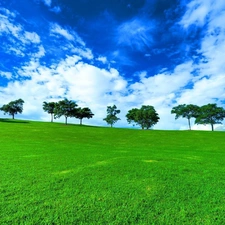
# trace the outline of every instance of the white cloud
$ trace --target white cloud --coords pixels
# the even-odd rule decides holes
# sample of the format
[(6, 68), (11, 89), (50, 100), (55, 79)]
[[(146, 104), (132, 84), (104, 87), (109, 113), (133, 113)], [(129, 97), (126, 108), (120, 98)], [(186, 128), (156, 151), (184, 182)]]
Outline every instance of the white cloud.
[(12, 74), (13, 73), (9, 72), (0, 71), (0, 76), (4, 77), (8, 79), (11, 79), (12, 78)]
[[(50, 35), (58, 37), (63, 37), (69, 41), (72, 42), (76, 42), (74, 43), (79, 44), (79, 47), (85, 47), (85, 44), (81, 37), (71, 28), (68, 28), (66, 29), (55, 23), (52, 23), (50, 26)], [(73, 51), (77, 51), (76, 50), (72, 44), (68, 47), (73, 48)]]
[(4, 15), (0, 15), (0, 35), (5, 34), (3, 33), (8, 34), (10, 34), (15, 37), (19, 39), (20, 34), (22, 31), (22, 26), (18, 24), (16, 25), (11, 22), (10, 21), (8, 17)]
[(9, 17), (1, 16), (0, 14), (0, 35), (1, 35), (5, 34), (10, 35), (15, 38), (24, 43), (26, 43), (31, 42), (36, 44), (40, 43), (40, 38), (38, 34), (34, 32), (30, 32), (24, 31), (24, 27), (19, 24), (15, 22), (14, 14), (12, 13), (8, 15), (10, 16)]
[(51, 33), (54, 34), (59, 34), (65, 38), (71, 41), (73, 41), (75, 39), (73, 35), (71, 34), (70, 33), (68, 30), (64, 29), (60, 26), (57, 24), (52, 24), (51, 29)]
[(56, 6), (51, 9), (49, 10), (56, 13), (57, 14), (61, 12), (61, 8), (58, 6)]
[[(192, 25), (203, 26), (205, 23), (206, 25), (206, 20), (210, 21), (214, 18), (217, 18), (220, 14), (225, 8), (225, 2), (222, 0), (215, 1), (213, 0), (191, 0), (186, 6), (186, 11), (180, 22), (181, 25), (185, 28), (187, 28)], [(222, 21), (219, 22), (222, 23)]]
[(135, 92), (136, 92), (137, 96), (140, 95), (147, 96), (147, 99), (149, 99), (149, 95), (153, 98), (160, 96), (167, 96), (172, 93), (179, 92), (184, 86), (188, 84), (192, 77), (191, 74), (193, 67), (192, 69), (192, 64), (190, 62), (180, 65), (178, 65), (172, 73), (168, 73), (157, 74), (153, 76), (147, 77), (146, 78), (146, 74), (141, 73), (140, 78), (141, 76), (141, 78), (140, 82), (137, 82), (131, 85), (131, 89)]
[(37, 52), (32, 55), (34, 58), (38, 58), (38, 59), (44, 56), (45, 56), (45, 50), (43, 46), (41, 44), (38, 48), (38, 52)]
[(95, 59), (103, 63), (104, 64), (108, 63), (107, 62), (107, 58), (103, 56), (99, 56), (99, 57)]
[(184, 15), (180, 23), (182, 25), (186, 28), (188, 28), (190, 25), (195, 24), (199, 26), (203, 26), (205, 22), (205, 20), (210, 10), (211, 4), (211, 0), (203, 0), (205, 1), (199, 0), (194, 0), (187, 4), (187, 10)]
[(52, 2), (51, 0), (42, 0), (42, 1), (45, 5), (50, 7)]
[[(212, 102), (220, 103), (218, 99), (224, 99), (225, 95), (224, 91), (225, 83), (225, 66), (224, 62), (225, 42), (225, 26), (223, 22), (225, 18), (225, 14), (223, 9), (225, 9), (225, 1), (208, 1), (199, 0), (197, 1), (193, 1), (189, 4), (192, 4), (192, 9), (193, 13), (198, 10), (197, 3), (200, 5), (211, 5), (208, 8), (208, 21), (207, 27), (205, 31), (206, 35), (203, 37), (199, 51), (204, 57), (204, 60), (199, 63), (196, 67), (199, 71), (198, 76), (194, 78), (194, 85), (192, 89), (184, 91), (179, 100), (180, 103), (185, 102), (202, 104), (206, 104)], [(193, 21), (190, 21), (189, 25), (191, 25)]]
[(148, 21), (143, 20), (139, 18), (135, 18), (133, 19), (125, 22), (119, 26), (117, 30), (116, 41), (119, 45), (128, 46), (130, 47), (141, 51), (147, 47), (151, 46), (151, 45), (153, 41), (152, 37), (151, 32), (153, 32), (154, 25)]
[(14, 54), (18, 56), (24, 57), (25, 56), (24, 49), (25, 48), (21, 47), (17, 48), (16, 46), (14, 47), (13, 47), (9, 45), (5, 45), (4, 48), (6, 53), (10, 54)]
[[(21, 24), (17, 23), (16, 19), (17, 14), (12, 12), (8, 12), (8, 10), (3, 8), (0, 11), (0, 13), (2, 12), (3, 14), (0, 14), (0, 30), (0, 36), (5, 36), (7, 41), (2, 43), (1, 47), (5, 53), (7, 53), (10, 55), (15, 55), (21, 57), (23, 57), (29, 54), (28, 50), (27, 52), (27, 48), (31, 43), (35, 45), (33, 46), (37, 46), (39, 45), (41, 41), (40, 37), (37, 33), (33, 32), (29, 32), (25, 30), (25, 29)], [(33, 48), (29, 50), (33, 52)]]
[(43, 66), (37, 61), (32, 60), (26, 65), (19, 69), (18, 73), (20, 77), (25, 77), (29, 76), (28, 80), (9, 82), (7, 87), (1, 87), (0, 90), (3, 93), (0, 98), (1, 102), (6, 103), (15, 98), (21, 98), (25, 100), (23, 116), (30, 118), (36, 117), (36, 119), (46, 118), (48, 121), (48, 116), (43, 113), (42, 106), (43, 101), (57, 101), (65, 97), (78, 101), (78, 105), (90, 107), (95, 114), (94, 119), (86, 122), (93, 123), (96, 125), (102, 125), (105, 123), (102, 119), (105, 115), (106, 106), (115, 100), (114, 97), (116, 95), (120, 96), (120, 94), (126, 87), (127, 83), (119, 74), (117, 70), (113, 69), (109, 71), (102, 69), (96, 67), (79, 61), (81, 57), (75, 56), (69, 56), (60, 62), (49, 67)]
[(16, 17), (16, 13), (14, 12), (12, 12), (5, 8), (1, 7), (0, 8), (0, 13), (2, 12), (2, 14), (0, 14), (0, 18), (1, 17), (5, 17), (4, 18), (10, 17), (15, 18)]
[(36, 34), (38, 33), (33, 32), (29, 32), (25, 31), (24, 34), (25, 40), (28, 41), (32, 42), (33, 43), (40, 43), (40, 39), (39, 35)]
[(94, 57), (91, 50), (87, 48), (82, 48), (72, 47), (71, 50), (71, 52), (77, 54), (82, 57), (90, 60), (94, 58)]

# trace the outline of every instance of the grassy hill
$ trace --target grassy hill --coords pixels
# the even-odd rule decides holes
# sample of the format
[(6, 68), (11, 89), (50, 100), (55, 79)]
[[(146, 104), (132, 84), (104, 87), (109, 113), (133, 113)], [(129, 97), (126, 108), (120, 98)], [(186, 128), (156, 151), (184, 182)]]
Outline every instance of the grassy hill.
[(108, 128), (72, 125), (66, 125), (58, 123), (50, 123), (0, 119), (0, 224), (121, 224), (225, 224), (225, 133), (221, 132), (189, 131), (154, 131)]

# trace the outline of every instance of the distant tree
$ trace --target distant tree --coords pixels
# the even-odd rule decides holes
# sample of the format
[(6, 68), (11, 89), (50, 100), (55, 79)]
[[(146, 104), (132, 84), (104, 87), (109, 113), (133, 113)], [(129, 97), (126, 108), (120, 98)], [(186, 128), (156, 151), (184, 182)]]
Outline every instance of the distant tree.
[(140, 109), (136, 108), (134, 108), (128, 111), (127, 115), (126, 115), (128, 123), (133, 123), (141, 126), (142, 129), (148, 129), (155, 125), (159, 120), (160, 119), (158, 114), (154, 108), (153, 106), (145, 105), (143, 105)]
[(0, 109), (0, 110), (4, 112), (4, 114), (8, 114), (12, 116), (12, 119), (14, 119), (15, 115), (19, 113), (22, 113), (23, 109), (23, 105), (24, 101), (25, 100), (19, 99), (18, 100), (12, 101), (7, 104), (3, 105)]
[(219, 107), (215, 104), (209, 104), (205, 105), (204, 104), (201, 108), (200, 106), (200, 112), (198, 116), (196, 118), (195, 123), (198, 124), (210, 124), (211, 126), (212, 131), (214, 131), (214, 124), (221, 124), (225, 117), (225, 111), (223, 107)]
[(65, 99), (60, 101), (55, 104), (54, 113), (54, 118), (61, 118), (59, 117), (64, 116), (65, 118), (65, 124), (67, 124), (67, 121), (68, 117), (74, 117), (74, 116), (76, 113), (77, 109), (77, 105), (74, 101), (70, 100), (69, 100), (65, 98)]
[(83, 107), (85, 108), (78, 108), (74, 115), (76, 119), (77, 118), (80, 119), (80, 125), (82, 125), (82, 119), (84, 118), (88, 118), (88, 119), (93, 117), (94, 115), (88, 107)]
[(191, 118), (196, 118), (199, 112), (199, 106), (191, 104), (185, 105), (187, 104), (181, 104), (183, 105), (179, 105), (172, 108), (171, 112), (172, 114), (176, 114), (175, 119), (179, 119), (177, 118), (182, 117), (188, 119), (188, 122), (189, 128), (191, 131), (191, 121), (190, 123)]
[(117, 114), (121, 113), (119, 112), (121, 111), (117, 109), (116, 105), (112, 105), (114, 106), (107, 106), (107, 114), (106, 118), (102, 119), (105, 120), (111, 127), (119, 120), (121, 119), (117, 117)]
[(51, 114), (51, 122), (53, 122), (54, 115), (54, 111), (56, 103), (54, 102), (43, 102), (43, 110), (48, 113)]

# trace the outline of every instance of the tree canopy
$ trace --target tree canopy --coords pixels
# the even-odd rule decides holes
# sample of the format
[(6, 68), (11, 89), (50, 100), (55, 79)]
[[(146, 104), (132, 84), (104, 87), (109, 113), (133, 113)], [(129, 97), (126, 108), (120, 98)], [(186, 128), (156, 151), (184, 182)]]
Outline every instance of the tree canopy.
[(83, 118), (87, 118), (88, 119), (93, 117), (94, 115), (91, 110), (87, 107), (81, 108), (80, 107), (76, 110), (75, 117), (76, 118), (80, 119), (80, 125), (82, 125), (82, 120)]
[(116, 105), (112, 105), (114, 106), (107, 106), (107, 114), (106, 118), (102, 119), (105, 120), (111, 127), (119, 120), (121, 119), (117, 117), (117, 114), (121, 113), (120, 112), (120, 110), (118, 110)]
[(51, 114), (51, 122), (53, 122), (54, 114), (55, 107), (56, 103), (54, 102), (43, 102), (43, 110), (48, 113)]
[(208, 104), (206, 105), (202, 105), (204, 106), (200, 107), (200, 111), (197, 117), (196, 118), (195, 123), (198, 124), (210, 124), (211, 126), (212, 131), (214, 131), (214, 125), (217, 124), (221, 124), (225, 117), (225, 111), (223, 107), (219, 107), (215, 104)]
[(76, 105), (75, 101), (69, 100), (65, 98), (65, 99), (60, 101), (55, 104), (54, 113), (54, 118), (61, 118), (59, 117), (64, 116), (65, 118), (65, 124), (67, 124), (67, 121), (68, 117), (75, 117), (77, 110), (77, 103)]
[(128, 123), (133, 123), (141, 126), (142, 129), (148, 129), (155, 125), (159, 120), (160, 119), (157, 112), (156, 111), (153, 106), (147, 105), (143, 105), (140, 109), (136, 108), (134, 108), (128, 111), (127, 115), (126, 115)]
[(14, 119), (16, 114), (21, 113), (22, 113), (23, 110), (23, 106), (24, 100), (21, 99), (17, 99), (17, 100), (9, 102), (8, 104), (3, 105), (0, 109), (0, 110), (4, 112), (4, 114), (8, 114), (12, 116), (12, 119)]
[(199, 106), (191, 104), (185, 105), (187, 104), (181, 104), (183, 105), (179, 105), (172, 108), (171, 112), (172, 114), (176, 114), (175, 117), (175, 119), (177, 119), (181, 117), (188, 119), (188, 122), (189, 128), (191, 131), (191, 124), (190, 119), (192, 118), (196, 118), (199, 112)]

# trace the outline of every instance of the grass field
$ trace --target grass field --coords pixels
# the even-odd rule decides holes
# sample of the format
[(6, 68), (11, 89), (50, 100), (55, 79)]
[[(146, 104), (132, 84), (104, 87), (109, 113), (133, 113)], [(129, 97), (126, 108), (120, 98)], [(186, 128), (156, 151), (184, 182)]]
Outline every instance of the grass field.
[(0, 224), (35, 224), (39, 225), (44, 224), (122, 224), (225, 224), (225, 132), (188, 131), (150, 131), (82, 126), (70, 125), (66, 126), (59, 123), (49, 123), (0, 119)]

